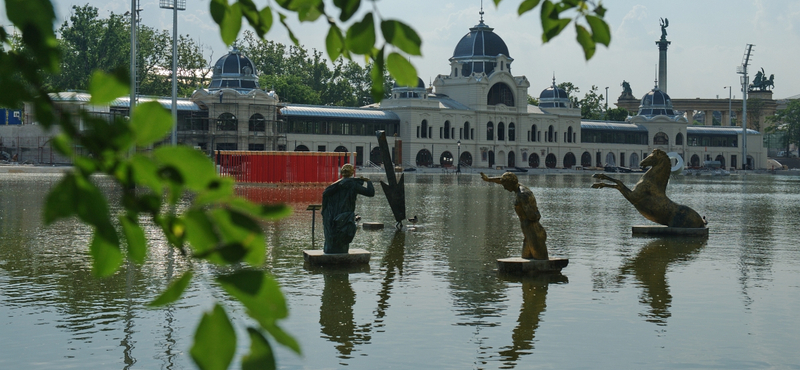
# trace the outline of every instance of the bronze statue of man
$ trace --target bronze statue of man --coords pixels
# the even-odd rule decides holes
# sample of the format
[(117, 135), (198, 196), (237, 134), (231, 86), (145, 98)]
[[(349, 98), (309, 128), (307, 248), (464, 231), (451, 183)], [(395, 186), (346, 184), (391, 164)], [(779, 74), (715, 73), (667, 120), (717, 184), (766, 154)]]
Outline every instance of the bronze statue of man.
[(322, 212), (325, 243), (323, 249), (325, 253), (347, 253), (351, 242), (355, 235), (357, 227), (355, 221), (355, 207), (357, 195), (361, 194), (370, 197), (374, 196), (375, 192), (372, 182), (366, 178), (353, 178), (355, 171), (352, 164), (344, 164), (340, 171), (342, 178), (330, 185), (323, 191), (322, 200)]
[(516, 198), (514, 204), (515, 210), (519, 218), (524, 237), (522, 254), (522, 258), (530, 259), (549, 260), (546, 244), (546, 232), (539, 222), (541, 217), (537, 205), (536, 200), (531, 190), (527, 187), (519, 184), (517, 177), (513, 173), (509, 172), (504, 173), (501, 177), (489, 177), (481, 172), (481, 176), (484, 181), (501, 184), (506, 190), (515, 194)]

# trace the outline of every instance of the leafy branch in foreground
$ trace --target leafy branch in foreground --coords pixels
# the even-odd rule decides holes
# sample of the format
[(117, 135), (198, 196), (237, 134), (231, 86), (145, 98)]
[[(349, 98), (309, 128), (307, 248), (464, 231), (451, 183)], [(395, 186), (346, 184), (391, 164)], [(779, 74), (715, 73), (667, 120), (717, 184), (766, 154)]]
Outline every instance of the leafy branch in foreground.
[[(299, 45), (299, 41), (286, 23), (287, 13), (295, 13), (301, 22), (312, 22), (322, 18), (327, 21), (329, 28), (325, 39), (327, 52), (332, 61), (342, 56), (350, 60), (355, 55), (361, 55), (375, 64), (372, 70), (372, 97), (375, 102), (381, 101), (384, 94), (383, 74), (386, 69), (399, 85), (413, 86), (417, 84), (416, 68), (408, 61), (408, 56), (421, 56), (422, 39), (410, 26), (398, 20), (382, 19), (376, 10), (366, 13), (361, 20), (353, 22), (349, 27), (344, 26), (360, 9), (363, 0), (333, 0), (333, 6), (339, 13), (338, 17), (331, 15), (322, 0), (275, 0), (279, 7), (266, 6), (259, 9), (252, 0), (235, 0), (232, 4), (225, 0), (211, 0), (210, 11), (214, 20), (220, 27), (221, 38), (229, 46), (237, 39), (244, 18), (255, 30), (259, 38), (263, 38), (273, 26), (273, 12), (277, 14), (280, 22), (286, 29), (295, 45)], [(549, 42), (574, 21), (578, 41), (582, 48), (587, 61), (595, 54), (597, 43), (609, 46), (611, 39), (610, 28), (603, 19), (606, 10), (601, 3), (589, 0), (563, 0), (555, 2), (550, 0), (522, 0), (518, 8), (518, 14), (522, 15), (540, 6), (543, 43)], [(561, 18), (567, 12), (575, 12), (576, 16)], [(379, 32), (385, 42), (379, 43), (377, 36)], [(494, 0), (496, 7), (503, 0)], [(586, 25), (578, 23), (582, 18)], [(372, 0), (373, 8), (376, 2)]]
[[(118, 271), (126, 257), (139, 265), (145, 261), (149, 245), (140, 221), (147, 217), (160, 228), (169, 244), (185, 256), (220, 265), (248, 266), (216, 278), (218, 285), (232, 297), (240, 302), (258, 325), (248, 328), (252, 351), (242, 359), (243, 368), (276, 368), (269, 337), (299, 354), (301, 350), (297, 342), (277, 324), (289, 314), (285, 300), (275, 280), (259, 268), (264, 264), (267, 245), (259, 221), (280, 218), (291, 212), (288, 207), (257, 205), (234, 195), (234, 182), (230, 179), (218, 177), (213, 164), (202, 152), (184, 146), (164, 146), (154, 149), (151, 154), (131, 154), (134, 148), (147, 147), (166, 136), (173, 126), (171, 115), (159, 104), (154, 102), (135, 105), (130, 120), (103, 118), (85, 111), (58, 114), (43, 84), (45, 74), (59, 73), (59, 50), (52, 27), (55, 16), (49, 0), (7, 0), (6, 5), (7, 16), (22, 33), (22, 48), (12, 47), (9, 34), (0, 27), (0, 41), (4, 47), (0, 55), (0, 106), (19, 106), (26, 102), (30, 103), (39, 123), (48, 129), (58, 128), (60, 132), (52, 142), (56, 149), (73, 160), (74, 170), (64, 176), (48, 195), (44, 211), (45, 224), (49, 224), (65, 218), (76, 217), (93, 228), (89, 249), (92, 259), (92, 272), (99, 277), (109, 276)], [(190, 354), (200, 369), (228, 369), (236, 350), (236, 337), (233, 324), (221, 304), (217, 302), (214, 308), (203, 316), (197, 329)], [(91, 105), (102, 106), (131, 90), (125, 72), (111, 74), (95, 71), (90, 82)], [(106, 175), (122, 189), (122, 213), (112, 214), (105, 196), (91, 179), (96, 174)], [(175, 302), (190, 283), (194, 273), (187, 271), (150, 304), (157, 307)], [(192, 200), (179, 214), (175, 210), (186, 194), (192, 194)], [(83, 127), (79, 129), (75, 119), (79, 117)]]

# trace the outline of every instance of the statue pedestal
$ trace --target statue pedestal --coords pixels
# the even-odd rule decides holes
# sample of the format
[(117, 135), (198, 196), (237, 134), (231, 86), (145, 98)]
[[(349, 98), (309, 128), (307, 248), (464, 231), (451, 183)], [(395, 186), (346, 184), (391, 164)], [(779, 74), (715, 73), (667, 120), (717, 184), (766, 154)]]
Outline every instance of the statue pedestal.
[(554, 272), (559, 272), (568, 265), (569, 261), (568, 259), (563, 259), (553, 258), (546, 260), (527, 259), (519, 257), (513, 257), (511, 258), (498, 259), (497, 264), (498, 272), (502, 274), (510, 274), (519, 275)]
[(375, 222), (363, 222), (361, 225), (363, 230), (377, 230), (384, 229), (384, 225), (383, 223)]
[(303, 250), (304, 261), (311, 265), (342, 265), (365, 264), (369, 263), (370, 256), (370, 252), (363, 249), (351, 249), (346, 253), (337, 253), (327, 254), (322, 250)]
[(706, 227), (702, 228), (684, 228), (670, 227), (662, 225), (636, 225), (632, 227), (632, 235), (662, 235), (685, 236), (708, 236), (710, 230)]

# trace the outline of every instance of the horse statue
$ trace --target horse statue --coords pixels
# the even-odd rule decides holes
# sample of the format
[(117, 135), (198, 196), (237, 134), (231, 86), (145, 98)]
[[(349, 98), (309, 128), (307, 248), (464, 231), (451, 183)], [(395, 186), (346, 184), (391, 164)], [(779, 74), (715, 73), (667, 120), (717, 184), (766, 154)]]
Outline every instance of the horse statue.
[(654, 149), (652, 153), (640, 162), (641, 167), (650, 167), (631, 190), (620, 181), (599, 173), (592, 176), (598, 179), (613, 182), (613, 184), (599, 182), (592, 185), (593, 188), (600, 188), (609, 187), (617, 189), (644, 217), (653, 222), (671, 227), (684, 228), (703, 228), (706, 224), (705, 220), (694, 210), (686, 206), (675, 203), (666, 196), (665, 192), (671, 171), (671, 163), (667, 153), (659, 149)]
[(623, 91), (621, 97), (633, 97), (632, 90), (630, 84), (626, 81), (624, 79), (621, 85), (623, 87)]
[(764, 79), (762, 82), (762, 86), (764, 90), (769, 90), (774, 87), (774, 74), (771, 74), (769, 79)]

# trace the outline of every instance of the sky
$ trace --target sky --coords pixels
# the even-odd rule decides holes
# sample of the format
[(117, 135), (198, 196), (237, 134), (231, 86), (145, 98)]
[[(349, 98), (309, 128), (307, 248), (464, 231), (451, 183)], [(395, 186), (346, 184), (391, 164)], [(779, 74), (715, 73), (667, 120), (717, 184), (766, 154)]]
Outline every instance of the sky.
[[(774, 74), (773, 98), (780, 99), (800, 94), (800, 73), (797, 66), (800, 59), (800, 0), (672, 0), (666, 1), (620, 0), (603, 2), (612, 36), (610, 47), (599, 45), (594, 57), (585, 62), (582, 50), (575, 40), (574, 26), (570, 25), (560, 36), (546, 44), (542, 43), (538, 8), (521, 16), (516, 13), (520, 0), (503, 0), (497, 8), (492, 0), (484, 0), (484, 22), (504, 40), (513, 59), (512, 72), (515, 76), (525, 75), (531, 84), (528, 93), (536, 98), (556, 77), (556, 82), (571, 82), (580, 89), (579, 99), (594, 85), (603, 96), (607, 86), (611, 107), (621, 93), (623, 80), (630, 83), (634, 96), (641, 97), (654, 86), (657, 73), (658, 49), (655, 43), (661, 36), (660, 18), (668, 18), (667, 37), (669, 41), (667, 91), (673, 99), (742, 97), (737, 67), (742, 65), (747, 44), (754, 44), (748, 69), (751, 80), (762, 67), (767, 75)], [(367, 11), (377, 11), (381, 18), (402, 20), (416, 30), (422, 38), (422, 57), (410, 58), (421, 77), (427, 84), (440, 74), (450, 74), (449, 60), (457, 43), (480, 19), (481, 0), (382, 0), (374, 2), (363, 0), (361, 13), (352, 18), (359, 19)], [(178, 27), (179, 34), (187, 34), (206, 47), (206, 56), (212, 63), (228, 52), (209, 13), (210, 0), (186, 0), (187, 10), (179, 12)], [(121, 14), (132, 9), (130, 0), (53, 0), (57, 16), (56, 28), (69, 18), (72, 6), (89, 4), (98, 8), (100, 17), (107, 17), (111, 12)], [(322, 19), (310, 23), (299, 23), (293, 14), (289, 19), (289, 25), (304, 47), (323, 51), (327, 25)], [(172, 12), (158, 7), (158, 0), (139, 0), (143, 24), (172, 32)], [(277, 21), (265, 38), (286, 44), (291, 42), (283, 26)], [(0, 12), (0, 24), (8, 24), (4, 7)], [(266, 0), (253, 0), (259, 7), (276, 3)]]

